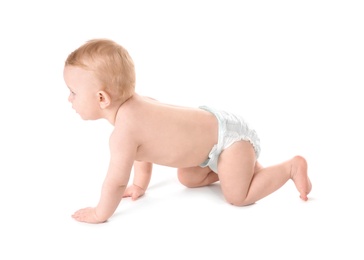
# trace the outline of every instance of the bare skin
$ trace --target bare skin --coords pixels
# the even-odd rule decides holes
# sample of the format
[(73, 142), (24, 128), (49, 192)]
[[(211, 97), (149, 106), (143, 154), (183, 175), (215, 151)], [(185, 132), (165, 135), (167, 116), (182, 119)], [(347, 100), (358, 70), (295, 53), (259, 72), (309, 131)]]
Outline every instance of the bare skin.
[[(307, 172), (307, 162), (302, 156), (296, 156), (289, 160), (270, 167), (262, 167), (256, 160), (254, 149), (249, 142), (241, 141), (235, 143), (221, 153), (218, 165), (218, 175), (207, 168), (198, 167), (207, 157), (212, 147), (217, 143), (218, 133), (218, 125), (215, 116), (208, 112), (197, 108), (182, 107), (166, 104), (135, 94), (124, 103), (113, 103), (109, 94), (102, 90), (92, 72), (73, 66), (66, 66), (64, 70), (64, 79), (71, 92), (69, 99), (77, 113), (85, 120), (107, 119), (114, 126), (114, 130), (110, 137), (110, 161), (108, 171), (103, 184), (99, 203), (94, 207), (90, 207), (76, 211), (72, 217), (78, 221), (92, 223), (103, 223), (112, 216), (123, 197), (130, 197), (134, 200), (144, 195), (149, 183), (152, 171), (152, 165), (157, 164), (177, 168), (179, 181), (188, 187), (199, 187), (208, 185), (219, 181), (224, 196), (228, 203), (238, 206), (249, 205), (267, 196), (277, 190), (289, 180), (293, 180), (302, 200), (308, 200), (307, 196), (311, 190), (311, 185)], [(133, 184), (127, 187), (133, 165), (135, 172)]]

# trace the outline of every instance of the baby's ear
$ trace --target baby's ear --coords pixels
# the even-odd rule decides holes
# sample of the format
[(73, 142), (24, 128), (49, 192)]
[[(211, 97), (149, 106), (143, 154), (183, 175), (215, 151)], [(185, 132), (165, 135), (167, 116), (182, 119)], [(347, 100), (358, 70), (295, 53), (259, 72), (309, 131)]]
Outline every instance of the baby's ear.
[(105, 109), (106, 108), (110, 105), (111, 101), (111, 99), (109, 95), (104, 91), (99, 91), (98, 94), (99, 104), (101, 109)]

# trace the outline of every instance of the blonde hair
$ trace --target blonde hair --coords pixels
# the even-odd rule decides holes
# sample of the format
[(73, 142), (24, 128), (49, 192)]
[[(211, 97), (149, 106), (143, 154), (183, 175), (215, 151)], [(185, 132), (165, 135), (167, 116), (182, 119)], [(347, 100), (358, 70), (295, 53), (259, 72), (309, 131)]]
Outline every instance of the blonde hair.
[(111, 97), (112, 101), (119, 101), (123, 102), (130, 98), (134, 94), (135, 88), (135, 72), (134, 63), (127, 50), (115, 42), (107, 39), (93, 39), (88, 41), (70, 54), (65, 61), (65, 66), (69, 65), (82, 67), (82, 68), (93, 71), (102, 85), (104, 91), (106, 91)]

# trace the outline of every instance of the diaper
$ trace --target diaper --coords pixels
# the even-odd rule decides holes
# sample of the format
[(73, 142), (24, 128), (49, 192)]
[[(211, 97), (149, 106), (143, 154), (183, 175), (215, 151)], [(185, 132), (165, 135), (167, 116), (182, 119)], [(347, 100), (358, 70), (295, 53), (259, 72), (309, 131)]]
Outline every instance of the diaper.
[(255, 151), (256, 157), (258, 159), (260, 152), (260, 141), (255, 130), (251, 129), (242, 117), (224, 111), (218, 110), (205, 106), (200, 106), (199, 108), (207, 111), (215, 115), (218, 121), (218, 143), (214, 145), (212, 149), (209, 154), (208, 158), (199, 166), (202, 167), (210, 167), (213, 172), (218, 173), (217, 169), (218, 161), (220, 155), (222, 151), (230, 146), (234, 143), (242, 140), (249, 141), (252, 145)]

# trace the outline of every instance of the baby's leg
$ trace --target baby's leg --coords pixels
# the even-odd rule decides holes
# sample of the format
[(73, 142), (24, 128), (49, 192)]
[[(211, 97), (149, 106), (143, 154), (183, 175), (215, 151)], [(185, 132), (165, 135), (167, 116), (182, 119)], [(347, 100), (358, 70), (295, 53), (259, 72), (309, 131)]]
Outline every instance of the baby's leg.
[(293, 180), (303, 200), (307, 200), (307, 195), (311, 190), (311, 184), (307, 174), (307, 165), (304, 158), (297, 156), (285, 162), (265, 168), (256, 166), (254, 149), (249, 142), (243, 141), (235, 143), (221, 153), (218, 166), (220, 183), (224, 195), (227, 201), (234, 205), (240, 206), (252, 204), (277, 190), (286, 183), (289, 179)]
[(208, 167), (192, 167), (188, 168), (179, 168), (178, 171), (178, 178), (181, 183), (187, 187), (191, 188), (198, 187), (206, 186), (218, 181), (219, 180), (218, 175), (214, 172)]

